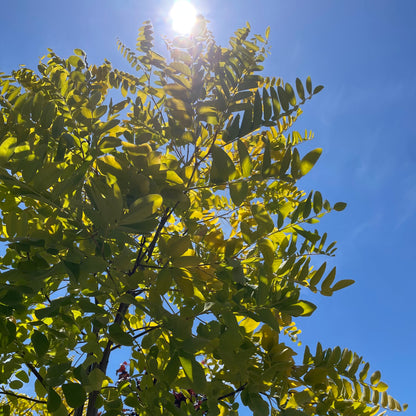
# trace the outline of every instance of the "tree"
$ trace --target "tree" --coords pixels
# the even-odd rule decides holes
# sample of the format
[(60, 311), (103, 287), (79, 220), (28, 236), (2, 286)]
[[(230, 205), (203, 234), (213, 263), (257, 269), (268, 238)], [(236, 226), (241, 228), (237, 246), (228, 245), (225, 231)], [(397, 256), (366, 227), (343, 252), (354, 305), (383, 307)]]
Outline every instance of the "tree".
[[(301, 298), (305, 289), (326, 296), (353, 283), (350, 279), (335, 281), (335, 268), (327, 272), (326, 263), (316, 264), (317, 255), (333, 256), (336, 243), (326, 243), (327, 235), (311, 227), (327, 212), (344, 210), (345, 203), (329, 204), (318, 191), (306, 193), (295, 185), (314, 166), (322, 151), (318, 148), (301, 157), (297, 145), (312, 138), (312, 133), (299, 134), (292, 126), (302, 112), (303, 104), (322, 89), (307, 78), (305, 83), (296, 78), (295, 88), (279, 79), (259, 75), (268, 52), (267, 35), (250, 37), (250, 26), (237, 31), (226, 48), (217, 45), (201, 17), (192, 35), (167, 41), (168, 59), (153, 50), (153, 28), (148, 21), (140, 28), (135, 51), (119, 42), (119, 48), (133, 68), (133, 74), (117, 70), (106, 60), (101, 66), (89, 65), (84, 51), (78, 49), (67, 59), (60, 58), (51, 50), (35, 71), (23, 67), (0, 78), (0, 175), (1, 239), (8, 247), (1, 261), (0, 322), (0, 377), (3, 414), (104, 415), (238, 415), (237, 397), (256, 415), (375, 415), (381, 408), (401, 410), (400, 404), (388, 394), (377, 370), (368, 378), (369, 364), (353, 351), (339, 348), (305, 347), (303, 359), (297, 361), (290, 342), (297, 342), (298, 329), (292, 318), (311, 315), (317, 306)], [(109, 373), (109, 362), (120, 349), (127, 358), (114, 375)], [(33, 396), (18, 392), (26, 383), (34, 385)]]

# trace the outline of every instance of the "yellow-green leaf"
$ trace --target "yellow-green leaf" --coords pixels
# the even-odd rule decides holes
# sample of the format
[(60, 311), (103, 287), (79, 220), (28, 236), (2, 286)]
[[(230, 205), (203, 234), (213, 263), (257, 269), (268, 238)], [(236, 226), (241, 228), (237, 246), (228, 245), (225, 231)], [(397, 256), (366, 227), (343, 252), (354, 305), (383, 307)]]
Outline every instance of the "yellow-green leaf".
[(322, 150), (321, 148), (317, 148), (308, 153), (303, 157), (301, 161), (300, 166), (301, 175), (303, 176), (307, 174), (313, 167), (316, 163), (320, 156), (321, 156)]
[(235, 171), (235, 167), (232, 161), (225, 151), (221, 148), (214, 145), (211, 150), (212, 156), (212, 163), (210, 177), (211, 182), (215, 184), (219, 184), (223, 183), (227, 181), (234, 175)]
[(150, 194), (146, 196), (138, 199), (130, 206), (129, 213), (122, 217), (120, 221), (120, 225), (126, 225), (138, 223), (147, 219), (153, 215), (161, 206), (163, 202), (162, 196), (158, 194)]

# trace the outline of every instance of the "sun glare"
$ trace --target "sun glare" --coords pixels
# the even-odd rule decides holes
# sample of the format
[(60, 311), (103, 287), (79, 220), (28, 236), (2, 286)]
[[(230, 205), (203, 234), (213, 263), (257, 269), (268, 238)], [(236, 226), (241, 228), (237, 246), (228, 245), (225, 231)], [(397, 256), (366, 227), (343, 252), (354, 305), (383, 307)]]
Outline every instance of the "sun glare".
[(178, 32), (182, 34), (188, 34), (191, 30), (195, 23), (197, 14), (195, 7), (188, 1), (184, 0), (176, 0), (169, 13), (172, 24), (173, 29)]

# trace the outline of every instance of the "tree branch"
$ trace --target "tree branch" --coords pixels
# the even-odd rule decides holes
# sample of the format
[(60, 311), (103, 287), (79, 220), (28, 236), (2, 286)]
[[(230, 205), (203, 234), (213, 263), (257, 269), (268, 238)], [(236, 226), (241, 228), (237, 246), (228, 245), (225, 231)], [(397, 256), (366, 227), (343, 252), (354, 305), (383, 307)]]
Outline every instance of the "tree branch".
[[(144, 250), (145, 239), (142, 239), (137, 257), (134, 266), (128, 273), (129, 276), (133, 275), (139, 267), (141, 269), (141, 262), (147, 254), (147, 261), (149, 261), (152, 255), (157, 242), (162, 230), (170, 216), (179, 203), (179, 200), (172, 208), (166, 208), (151, 242), (146, 250)], [(102, 359), (98, 365), (98, 368), (106, 375), (110, 354), (113, 349), (113, 341), (109, 340), (104, 350)], [(87, 411), (86, 416), (97, 416), (96, 402), (100, 391), (96, 390), (89, 394)], [(114, 324), (121, 324), (130, 305), (129, 303), (120, 303), (116, 316), (114, 320)], [(76, 410), (75, 416), (79, 416), (83, 413), (81, 407)], [(131, 294), (135, 293), (135, 290), (130, 290), (126, 293)]]
[(233, 396), (238, 393), (244, 390), (247, 384), (248, 383), (245, 383), (237, 389), (232, 392), (229, 393), (222, 396), (218, 397), (217, 401)]
[(42, 385), (43, 387), (47, 388), (47, 386), (43, 378), (34, 366), (33, 364), (25, 362), (25, 364), (35, 376), (39, 381)]
[(17, 394), (13, 392), (7, 390), (1, 389), (0, 392), (0, 394), (2, 394), (15, 397), (21, 399), (22, 399), (36, 403), (40, 403), (45, 404), (48, 402), (46, 400), (42, 400), (33, 398), (28, 396)]

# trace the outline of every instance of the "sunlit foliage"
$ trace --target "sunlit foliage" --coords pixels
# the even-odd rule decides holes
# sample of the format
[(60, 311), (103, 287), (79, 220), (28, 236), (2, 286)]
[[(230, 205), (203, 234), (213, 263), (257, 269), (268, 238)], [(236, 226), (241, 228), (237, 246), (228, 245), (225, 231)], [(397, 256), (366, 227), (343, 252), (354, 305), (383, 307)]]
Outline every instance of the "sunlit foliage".
[[(335, 244), (313, 226), (326, 212), (344, 210), (345, 203), (330, 204), (317, 190), (305, 194), (296, 184), (315, 165), (322, 151), (318, 148), (302, 155), (297, 146), (313, 137), (310, 132), (299, 133), (293, 128), (304, 104), (323, 88), (298, 78), (293, 85), (261, 75), (262, 64), (268, 53), (267, 35), (251, 37), (249, 26), (237, 31), (226, 48), (216, 44), (201, 18), (192, 35), (167, 41), (167, 58), (153, 50), (153, 28), (147, 21), (140, 30), (134, 51), (119, 42), (120, 51), (132, 66), (131, 74), (116, 69), (107, 61), (100, 66), (90, 65), (83, 50), (64, 60), (50, 51), (35, 71), (24, 67), (0, 78), (0, 179), (1, 239), (8, 248), (0, 263), (0, 392), (3, 398), (1, 414), (104, 415), (238, 415), (237, 397), (256, 415), (373, 415), (384, 409), (401, 410), (400, 404), (386, 393), (387, 385), (381, 381), (379, 371), (368, 378), (369, 365), (358, 355), (346, 349), (305, 348), (303, 360), (290, 348), (300, 332), (293, 318), (312, 315), (316, 306), (302, 297), (308, 291), (328, 296), (354, 282), (350, 280), (335, 280), (335, 269), (327, 270), (323, 259), (334, 254)], [(115, 374), (108, 373), (108, 363), (120, 347), (128, 358)], [(33, 398), (21, 392), (33, 391)]]

